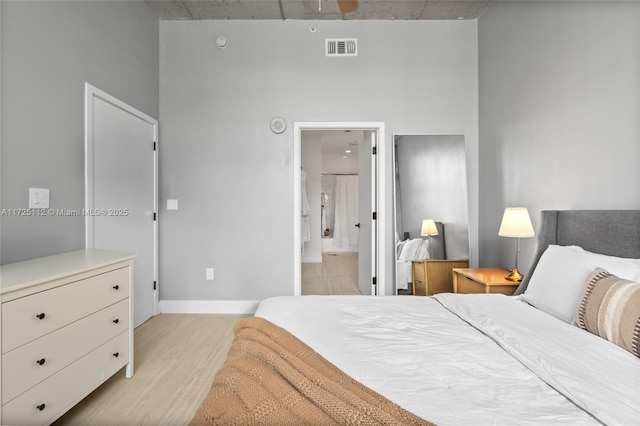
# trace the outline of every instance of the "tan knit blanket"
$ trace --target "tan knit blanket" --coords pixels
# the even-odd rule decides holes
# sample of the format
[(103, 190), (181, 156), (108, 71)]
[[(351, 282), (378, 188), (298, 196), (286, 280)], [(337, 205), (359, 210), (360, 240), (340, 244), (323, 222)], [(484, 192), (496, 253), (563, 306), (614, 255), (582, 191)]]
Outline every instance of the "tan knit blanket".
[(351, 378), (288, 332), (266, 320), (254, 317), (238, 321), (234, 326), (235, 338), (222, 369), (217, 374), (211, 389), (192, 420), (193, 425), (304, 425), (432, 425)]

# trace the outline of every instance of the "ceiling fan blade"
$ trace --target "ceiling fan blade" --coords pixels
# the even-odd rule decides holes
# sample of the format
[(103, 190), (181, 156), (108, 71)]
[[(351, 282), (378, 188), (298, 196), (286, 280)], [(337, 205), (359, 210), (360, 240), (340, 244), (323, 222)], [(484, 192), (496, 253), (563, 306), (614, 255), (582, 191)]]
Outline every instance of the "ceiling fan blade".
[(337, 0), (338, 6), (341, 13), (346, 14), (344, 13), (349, 13), (357, 11), (359, 6), (358, 4), (358, 0)]

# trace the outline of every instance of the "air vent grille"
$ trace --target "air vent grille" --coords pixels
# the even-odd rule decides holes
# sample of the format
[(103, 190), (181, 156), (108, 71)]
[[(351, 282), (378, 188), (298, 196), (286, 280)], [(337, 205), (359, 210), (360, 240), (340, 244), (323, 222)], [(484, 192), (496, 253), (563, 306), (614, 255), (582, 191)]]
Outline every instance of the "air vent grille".
[(326, 39), (326, 51), (325, 49), (326, 56), (357, 56), (357, 39)]

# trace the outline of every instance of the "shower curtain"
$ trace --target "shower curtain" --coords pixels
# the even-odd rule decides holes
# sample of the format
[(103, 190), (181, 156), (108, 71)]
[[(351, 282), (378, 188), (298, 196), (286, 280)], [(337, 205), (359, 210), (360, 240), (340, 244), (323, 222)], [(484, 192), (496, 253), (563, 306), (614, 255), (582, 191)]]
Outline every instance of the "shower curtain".
[(357, 248), (358, 244), (358, 234), (359, 228), (355, 226), (359, 221), (359, 197), (358, 193), (359, 189), (358, 180), (358, 175), (353, 176), (337, 176), (336, 180), (335, 195), (334, 239), (333, 243), (334, 247), (352, 247)]

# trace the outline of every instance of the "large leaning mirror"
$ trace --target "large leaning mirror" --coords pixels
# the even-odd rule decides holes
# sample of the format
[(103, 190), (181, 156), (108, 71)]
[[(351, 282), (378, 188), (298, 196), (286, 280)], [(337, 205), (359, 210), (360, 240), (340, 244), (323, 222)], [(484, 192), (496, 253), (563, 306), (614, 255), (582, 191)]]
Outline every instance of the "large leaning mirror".
[[(425, 259), (451, 259), (450, 267), (465, 267), (469, 257), (469, 225), (465, 141), (463, 135), (395, 134), (394, 139), (394, 189), (396, 263), (395, 267), (396, 289), (398, 294), (420, 294), (415, 285), (413, 261)], [(438, 235), (424, 235), (432, 233), (424, 230), (422, 226), (425, 219), (434, 220)], [(427, 291), (423, 287), (422, 291), (430, 294), (437, 290)], [(463, 260), (457, 263), (453, 260)]]

